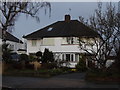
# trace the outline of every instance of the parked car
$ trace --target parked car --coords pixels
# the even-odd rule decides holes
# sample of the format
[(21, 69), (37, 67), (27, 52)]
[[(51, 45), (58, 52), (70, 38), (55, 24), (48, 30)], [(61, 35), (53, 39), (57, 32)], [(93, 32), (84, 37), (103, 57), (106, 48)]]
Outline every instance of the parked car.
[(12, 60), (17, 61), (19, 61), (19, 56), (20, 58), (19, 54), (15, 53), (17, 52), (12, 52), (14, 53), (11, 53), (11, 56)]

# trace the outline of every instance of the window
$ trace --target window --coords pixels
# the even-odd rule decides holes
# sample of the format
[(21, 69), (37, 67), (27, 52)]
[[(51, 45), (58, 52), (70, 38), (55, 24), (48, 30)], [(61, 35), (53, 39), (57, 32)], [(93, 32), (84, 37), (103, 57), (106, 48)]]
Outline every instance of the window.
[(73, 37), (68, 37), (66, 38), (67, 40), (68, 45), (69, 44), (73, 44), (74, 42), (74, 41)]
[(62, 54), (66, 56), (61, 57), (67, 61), (73, 62), (74, 60), (75, 62), (74, 58), (75, 60), (75, 55), (73, 54)]
[(63, 62), (65, 59), (64, 58), (64, 54), (62, 54), (62, 58)]
[(74, 61), (74, 57), (72, 53), (71, 55), (71, 61), (73, 62)]
[(79, 61), (79, 54), (75, 54), (75, 61)]
[(68, 37), (66, 38), (67, 44), (79, 44), (79, 41), (77, 37)]
[(70, 54), (66, 54), (66, 61), (70, 61)]
[(43, 45), (53, 46), (54, 44), (54, 38), (44, 38), (43, 41)]
[(12, 50), (14, 50), (14, 45), (10, 45), (9, 48)]
[(37, 40), (32, 40), (32, 46), (36, 46), (37, 42)]

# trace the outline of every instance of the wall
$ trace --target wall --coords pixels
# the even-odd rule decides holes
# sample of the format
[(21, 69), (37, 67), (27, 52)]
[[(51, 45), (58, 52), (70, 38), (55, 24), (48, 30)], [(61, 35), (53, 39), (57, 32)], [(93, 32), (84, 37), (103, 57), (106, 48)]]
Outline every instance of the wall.
[[(10, 43), (9, 44), (14, 46), (13, 49), (13, 51), (17, 52), (18, 49), (24, 48), (24, 44), (19, 43), (11, 41), (6, 41), (6, 43)], [(7, 47), (10, 48), (10, 46)]]
[[(78, 52), (82, 53), (86, 51), (84, 51), (79, 48), (79, 44), (72, 44), (74, 45), (69, 44), (61, 44), (64, 42), (65, 43), (65, 41), (63, 41), (63, 38), (59, 37), (55, 38), (50, 38), (53, 39), (54, 39), (54, 44), (52, 45), (53, 44), (49, 45), (45, 45), (43, 44), (43, 40), (42, 39), (40, 40), (41, 39), (37, 40), (37, 42), (36, 46), (32, 46), (31, 42), (32, 44), (32, 40), (27, 40), (27, 54), (31, 53), (35, 53), (40, 50), (40, 51), (44, 52), (44, 49), (47, 48), (51, 51), (54, 52)], [(87, 46), (86, 48), (90, 49), (92, 47)], [(96, 50), (96, 47), (93, 47), (93, 50)]]

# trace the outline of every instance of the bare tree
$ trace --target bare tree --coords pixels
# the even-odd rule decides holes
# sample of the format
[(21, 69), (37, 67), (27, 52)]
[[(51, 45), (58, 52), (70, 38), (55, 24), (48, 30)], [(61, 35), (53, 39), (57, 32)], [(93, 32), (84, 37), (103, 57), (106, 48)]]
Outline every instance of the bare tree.
[(0, 0), (0, 16), (1, 14), (0, 23), (0, 28), (1, 28), (3, 32), (2, 36), (3, 34), (3, 39), (5, 42), (5, 37), (7, 29), (8, 30), (12, 30), (12, 29), (14, 26), (16, 21), (21, 14), (25, 14), (27, 18), (29, 16), (30, 16), (34, 18), (39, 22), (40, 20), (39, 16), (37, 15), (41, 12), (39, 12), (41, 8), (44, 8), (45, 10), (45, 14), (48, 7), (50, 12), (51, 10), (51, 4), (48, 2), (30, 2), (27, 0), (25, 1), (27, 2), (22, 2), (21, 0), (18, 2), (7, 2), (7, 0), (4, 0), (2, 3)]
[[(94, 15), (90, 17), (89, 21), (87, 23), (88, 26), (94, 30), (99, 34), (99, 39), (97, 38), (92, 38), (92, 43), (93, 45), (91, 47), (87, 48), (84, 46), (88, 45), (92, 45), (88, 42), (85, 42), (80, 38), (80, 48), (84, 50), (87, 53), (91, 55), (94, 54), (94, 58), (91, 56), (90, 58), (95, 61), (99, 64), (101, 68), (104, 68), (108, 57), (109, 56), (115, 54), (113, 55), (117, 55), (117, 53), (120, 48), (120, 30), (119, 25), (120, 19), (117, 14), (117, 11), (115, 7), (111, 2), (106, 4), (106, 10), (104, 11), (102, 11), (102, 3), (100, 2), (98, 3), (98, 7), (95, 11), (95, 14)], [(81, 43), (84, 43), (83, 46)]]

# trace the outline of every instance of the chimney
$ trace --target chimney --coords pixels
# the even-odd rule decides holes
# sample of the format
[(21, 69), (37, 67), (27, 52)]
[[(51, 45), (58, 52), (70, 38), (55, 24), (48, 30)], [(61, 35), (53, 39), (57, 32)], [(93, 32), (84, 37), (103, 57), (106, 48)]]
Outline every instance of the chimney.
[(69, 22), (71, 20), (71, 16), (69, 15), (65, 15), (65, 22)]

